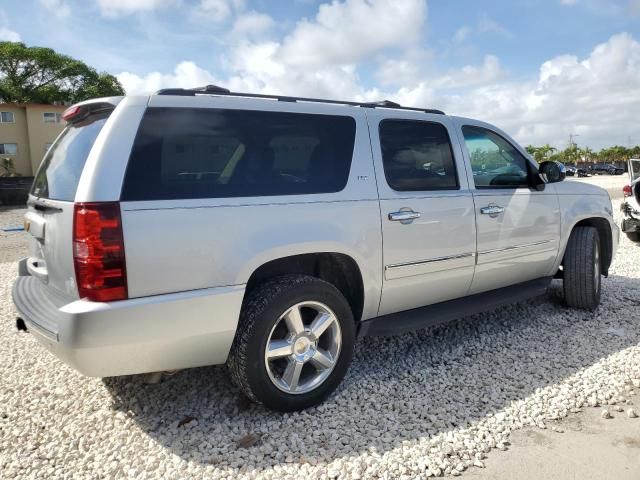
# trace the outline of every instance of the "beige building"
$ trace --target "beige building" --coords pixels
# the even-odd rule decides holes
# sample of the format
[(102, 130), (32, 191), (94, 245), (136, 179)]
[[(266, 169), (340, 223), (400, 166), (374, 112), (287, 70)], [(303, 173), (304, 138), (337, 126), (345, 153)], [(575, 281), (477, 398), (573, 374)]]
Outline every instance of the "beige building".
[(0, 158), (9, 158), (13, 160), (13, 164), (18, 174), (28, 176), (34, 175), (47, 149), (64, 127), (65, 123), (61, 117), (66, 107), (62, 105), (18, 104), (0, 103)]

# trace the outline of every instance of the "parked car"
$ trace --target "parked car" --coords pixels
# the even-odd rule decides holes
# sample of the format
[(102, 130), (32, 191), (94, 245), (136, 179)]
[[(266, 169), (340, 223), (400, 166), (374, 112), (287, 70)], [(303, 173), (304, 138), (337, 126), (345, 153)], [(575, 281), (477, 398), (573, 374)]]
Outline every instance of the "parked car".
[(601, 275), (607, 276), (619, 238), (608, 193), (596, 186), (564, 181), (564, 166), (550, 161), (537, 166), (508, 134), (485, 122), (446, 115), (439, 110), (404, 108), (392, 102), (360, 103), (237, 93), (211, 86), (198, 89), (167, 89), (150, 96), (113, 97), (78, 103), (63, 113), (68, 125), (48, 152), (34, 180), (24, 224), (30, 235), (30, 256), (21, 261), (12, 299), (29, 329), (46, 348), (83, 374), (100, 377), (170, 370), (227, 363), (233, 381), (250, 398), (278, 411), (299, 410), (321, 402), (338, 386), (348, 369), (357, 336), (399, 334), (542, 294), (554, 277), (563, 277), (564, 301), (571, 307), (594, 310), (601, 300)]
[(622, 231), (626, 233), (627, 237), (634, 242), (640, 242), (640, 159), (630, 159), (628, 164), (629, 168), (629, 175), (630, 179), (628, 184), (623, 187), (623, 192), (624, 198), (621, 207), (624, 216), (621, 226)]
[(591, 174), (596, 175), (606, 174), (611, 175), (621, 175), (624, 173), (624, 169), (610, 164), (596, 164), (594, 165), (590, 165), (589, 168)]
[(589, 174), (587, 170), (583, 168), (574, 166), (567, 166), (566, 169), (566, 175), (569, 176), (583, 177), (587, 177)]

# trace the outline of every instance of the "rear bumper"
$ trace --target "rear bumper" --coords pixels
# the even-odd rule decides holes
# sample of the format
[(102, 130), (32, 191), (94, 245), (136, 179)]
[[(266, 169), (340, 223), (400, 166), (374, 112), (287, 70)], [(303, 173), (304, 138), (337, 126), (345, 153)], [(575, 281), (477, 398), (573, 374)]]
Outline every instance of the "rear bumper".
[(28, 275), (18, 277), (13, 288), (13, 299), (18, 311), (32, 332), (45, 347), (70, 366), (88, 376), (102, 377), (186, 368), (225, 363), (235, 334), (245, 287), (241, 286), (222, 287), (103, 303), (76, 300), (69, 303), (37, 279)]

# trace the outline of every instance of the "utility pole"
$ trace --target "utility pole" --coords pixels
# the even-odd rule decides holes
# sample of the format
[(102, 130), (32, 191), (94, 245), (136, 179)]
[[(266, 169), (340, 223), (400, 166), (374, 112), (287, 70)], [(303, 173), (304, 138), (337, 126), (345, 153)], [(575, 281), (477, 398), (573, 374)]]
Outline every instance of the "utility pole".
[(570, 133), (569, 136), (569, 148), (574, 148), (572, 147), (577, 146), (577, 143), (573, 139), (581, 135), (577, 134), (574, 134)]
[[(572, 151), (572, 152), (577, 149), (577, 143), (573, 140), (577, 137), (581, 135), (577, 134), (570, 133), (569, 136), (569, 144), (568, 146), (570, 151)], [(576, 158), (573, 159), (575, 165), (576, 163), (576, 166), (578, 162), (577, 155), (576, 153)]]

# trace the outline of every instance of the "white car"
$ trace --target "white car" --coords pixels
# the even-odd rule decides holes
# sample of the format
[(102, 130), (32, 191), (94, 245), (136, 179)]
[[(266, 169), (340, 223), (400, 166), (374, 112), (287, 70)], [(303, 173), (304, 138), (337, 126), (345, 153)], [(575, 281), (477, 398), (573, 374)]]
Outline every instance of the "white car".
[(22, 261), (12, 297), (23, 320), (43, 346), (85, 375), (103, 377), (227, 363), (233, 379), (248, 397), (280, 411), (298, 410), (321, 402), (334, 390), (348, 370), (357, 336), (397, 334), (542, 294), (554, 277), (563, 277), (566, 304), (592, 310), (600, 303), (601, 275), (607, 275), (619, 237), (608, 194), (597, 186), (563, 181), (563, 167), (551, 161), (538, 166), (516, 142), (496, 127), (476, 120), (448, 116), (437, 110), (405, 108), (391, 102), (361, 103), (237, 93), (211, 86), (199, 89), (169, 89), (153, 95), (96, 99), (75, 105), (63, 115), (69, 124), (48, 152), (34, 180), (25, 221), (30, 240), (30, 256)]
[(631, 241), (636, 242), (640, 242), (640, 159), (630, 159), (628, 163), (629, 167), (629, 173), (630, 181), (623, 188), (624, 199), (621, 205), (621, 209), (624, 216), (621, 227)]

